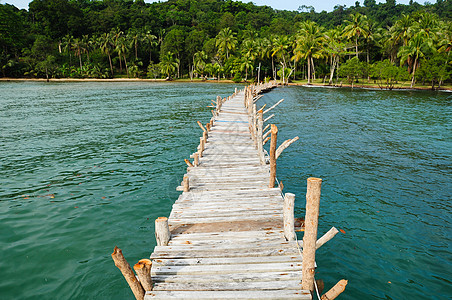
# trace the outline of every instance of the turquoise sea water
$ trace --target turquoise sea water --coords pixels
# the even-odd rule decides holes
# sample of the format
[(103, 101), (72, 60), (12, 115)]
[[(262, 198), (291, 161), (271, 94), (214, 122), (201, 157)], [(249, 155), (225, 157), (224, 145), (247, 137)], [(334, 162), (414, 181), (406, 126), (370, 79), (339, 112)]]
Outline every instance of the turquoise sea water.
[[(130, 83), (0, 83), (0, 299), (132, 299), (132, 294), (110, 257), (115, 244), (120, 247), (131, 264), (149, 255), (155, 245), (153, 221), (160, 216), (167, 216), (178, 194), (175, 190), (187, 167), (183, 161), (194, 151), (201, 133), (196, 121), (206, 122), (211, 118), (207, 104), (218, 95), (227, 96), (239, 85), (230, 84)], [(327, 289), (344, 277), (350, 281), (343, 299), (411, 299), (432, 298), (443, 299), (452, 297), (451, 162), (452, 151), (451, 114), (452, 94), (444, 93), (397, 91), (389, 92), (357, 90), (290, 87), (276, 89), (260, 99), (257, 106), (286, 99), (276, 110), (273, 120), (280, 128), (279, 141), (298, 135), (300, 140), (285, 151), (278, 161), (278, 178), (284, 182), (285, 191), (297, 194), (296, 214), (303, 217), (306, 177), (314, 176), (323, 178), (319, 235), (333, 226), (345, 230), (319, 250), (317, 277), (324, 279)]]

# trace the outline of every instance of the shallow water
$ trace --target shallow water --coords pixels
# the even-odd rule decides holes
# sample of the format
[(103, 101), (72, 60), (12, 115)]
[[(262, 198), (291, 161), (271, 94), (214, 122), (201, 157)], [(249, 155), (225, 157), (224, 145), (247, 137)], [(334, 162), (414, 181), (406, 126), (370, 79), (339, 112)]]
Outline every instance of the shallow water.
[[(184, 160), (195, 150), (201, 132), (195, 120), (206, 122), (210, 119), (209, 100), (231, 94), (237, 85), (226, 84), (128, 83), (50, 83), (0, 83), (0, 239), (1, 261), (0, 296), (5, 299), (131, 299), (131, 292), (109, 256), (117, 244), (131, 263), (148, 256), (155, 245), (153, 221), (156, 217), (167, 216), (178, 194), (175, 190), (185, 171)], [(323, 178), (319, 235), (333, 226), (345, 230), (319, 250), (317, 277), (324, 279), (327, 289), (342, 278), (350, 279), (344, 299), (389, 299), (450, 298), (452, 277), (451, 186), (451, 95), (444, 93), (398, 91), (388, 92), (357, 90), (291, 87), (276, 89), (263, 97), (257, 104), (273, 103), (282, 98), (287, 99), (276, 109), (273, 121), (280, 127), (279, 142), (297, 135), (301, 139), (286, 150), (278, 161), (278, 178), (284, 182), (285, 191), (297, 194), (296, 214), (303, 217), (306, 177), (314, 176)]]

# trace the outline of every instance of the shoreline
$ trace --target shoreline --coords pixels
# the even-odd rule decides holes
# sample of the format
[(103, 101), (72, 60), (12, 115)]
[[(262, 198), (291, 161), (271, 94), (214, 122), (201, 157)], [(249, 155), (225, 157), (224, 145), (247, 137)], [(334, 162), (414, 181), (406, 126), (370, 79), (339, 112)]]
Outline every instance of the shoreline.
[[(90, 78), (51, 78), (48, 82), (58, 82), (62, 83), (79, 82), (157, 82), (180, 83), (234, 83), (234, 81), (222, 79), (223, 80), (203, 80), (177, 79), (173, 80), (159, 79), (126, 78), (112, 78), (108, 79)], [(324, 88), (352, 88), (352, 84), (342, 84), (339, 86), (330, 85), (319, 83), (311, 83), (311, 84), (296, 82), (292, 82), (287, 84), (290, 86), (319, 87)], [(419, 87), (399, 86), (393, 88), (392, 91), (403, 90), (441, 91), (452, 91), (452, 87), (442, 87), (439, 89), (432, 90), (431, 87)], [(46, 78), (15, 78), (1, 77), (0, 82), (47, 82)], [(368, 89), (386, 91), (391, 91), (390, 89), (381, 88), (377, 85), (361, 85), (353, 85), (353, 89)], [(239, 84), (250, 84), (246, 82), (240, 82)]]
[[(412, 90), (435, 91), (452, 91), (452, 87), (444, 87), (432, 89), (431, 87), (420, 87), (400, 86), (396, 87), (396, 86), (392, 89), (381, 88), (377, 85), (361, 85), (357, 84), (359, 85), (353, 85), (353, 89), (367, 89), (385, 91), (390, 91), (405, 90), (403, 91)], [(309, 85), (306, 83), (288, 83), (289, 86), (299, 86), (310, 87), (333, 88), (352, 88), (352, 84), (341, 84), (340, 86), (330, 85), (318, 83), (310, 83)]]
[[(201, 80), (179, 79), (172, 80), (162, 79), (153, 79), (131, 78), (111, 78), (107, 79), (93, 78), (49, 78), (48, 82), (63, 82), (61, 83), (68, 82), (167, 82), (171, 83), (176, 82), (189, 82), (212, 83), (235, 83), (231, 80)], [(16, 78), (0, 77), (0, 82), (47, 82), (46, 78)], [(242, 82), (238, 84), (243, 84)]]

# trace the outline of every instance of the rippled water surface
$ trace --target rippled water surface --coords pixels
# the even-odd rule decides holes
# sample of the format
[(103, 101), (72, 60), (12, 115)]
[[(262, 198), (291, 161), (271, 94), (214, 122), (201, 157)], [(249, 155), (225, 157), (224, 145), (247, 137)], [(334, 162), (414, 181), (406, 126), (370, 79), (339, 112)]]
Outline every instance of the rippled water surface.
[[(185, 171), (184, 160), (195, 150), (201, 132), (195, 120), (206, 122), (210, 119), (209, 100), (231, 94), (237, 85), (224, 84), (126, 83), (0, 83), (0, 294), (2, 299), (131, 299), (132, 295), (109, 255), (117, 244), (131, 263), (148, 256), (155, 245), (153, 221), (156, 217), (167, 216), (178, 194), (175, 190)], [(258, 106), (286, 98), (275, 111), (274, 123), (278, 124), (280, 141), (298, 135), (300, 140), (285, 151), (278, 161), (278, 178), (284, 182), (285, 191), (297, 194), (296, 215), (303, 216), (306, 178), (312, 175), (323, 179), (319, 235), (333, 226), (345, 230), (318, 251), (317, 278), (323, 278), (328, 289), (341, 278), (350, 279), (344, 299), (411, 299), (432, 298), (443, 299), (452, 297), (451, 164), (452, 148), (451, 117), (451, 93), (395, 91), (391, 92), (290, 87), (276, 89), (259, 100)]]

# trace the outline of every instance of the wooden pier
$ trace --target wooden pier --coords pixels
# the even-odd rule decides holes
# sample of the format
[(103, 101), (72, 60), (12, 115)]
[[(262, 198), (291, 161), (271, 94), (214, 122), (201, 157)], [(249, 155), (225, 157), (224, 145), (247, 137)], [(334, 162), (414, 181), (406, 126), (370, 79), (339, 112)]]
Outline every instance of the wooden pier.
[[(298, 138), (286, 141), (276, 150), (277, 127), (272, 125), (266, 135), (271, 137), (271, 149), (268, 155), (263, 149), (265, 127), (263, 109), (256, 111), (256, 102), (261, 91), (272, 88), (272, 83), (235, 92), (232, 96), (224, 99), (218, 98), (212, 102), (212, 119), (205, 125), (198, 123), (203, 132), (198, 149), (192, 156), (193, 160), (186, 160), (188, 169), (179, 188), (183, 192), (174, 204), (169, 218), (161, 217), (156, 220), (156, 236), (157, 244), (151, 256), (152, 263), (145, 260), (134, 267), (137, 273), (146, 265), (150, 265), (151, 287), (141, 289), (145, 299), (312, 299), (311, 293), (313, 289), (315, 256), (311, 258), (312, 266), (305, 268), (306, 277), (312, 276), (310, 284), (302, 283), (302, 243), (296, 240), (293, 211), (295, 195), (291, 194), (282, 195), (281, 185), (275, 187), (276, 159), (283, 150)], [(311, 190), (319, 195), (310, 195), (319, 198), (321, 180), (314, 177)], [(317, 231), (316, 227), (312, 245), (315, 254)], [(142, 298), (134, 292), (137, 299)], [(139, 281), (150, 281), (144, 278)]]

